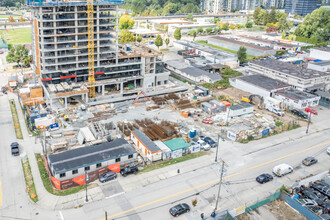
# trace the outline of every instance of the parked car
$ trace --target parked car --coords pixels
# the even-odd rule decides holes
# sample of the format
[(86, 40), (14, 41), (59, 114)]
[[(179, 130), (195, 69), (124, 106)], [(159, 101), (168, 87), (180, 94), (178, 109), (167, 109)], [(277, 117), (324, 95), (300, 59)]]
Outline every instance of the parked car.
[(302, 191), (302, 195), (307, 198), (313, 200), (319, 205), (321, 205), (323, 202), (314, 192), (312, 189), (308, 188), (307, 188), (303, 190)]
[(309, 107), (305, 108), (306, 113), (307, 112), (311, 112), (309, 113), (316, 115), (319, 113), (317, 111), (312, 109), (311, 107)]
[(315, 182), (310, 186), (314, 189), (327, 196), (330, 197), (330, 186), (324, 182), (318, 181)]
[(175, 217), (180, 215), (182, 214), (190, 211), (190, 209), (189, 205), (185, 204), (187, 203), (181, 203), (183, 204), (179, 204), (171, 208), (170, 209), (169, 211), (171, 215)]
[(99, 177), (99, 181), (103, 183), (107, 181), (112, 180), (117, 178), (117, 174), (111, 171), (108, 172), (104, 174)]
[(134, 165), (125, 165), (125, 167), (124, 168), (120, 170), (121, 175), (125, 177), (129, 174), (133, 174), (131, 173), (136, 174), (138, 172), (138, 168)]
[(257, 177), (256, 180), (258, 182), (262, 184), (273, 180), (273, 176), (269, 174), (265, 173), (267, 174), (262, 174)]
[(296, 51), (296, 53), (300, 54), (304, 54), (303, 53), (302, 51)]
[(197, 142), (200, 146), (200, 148), (206, 151), (210, 150), (211, 148), (211, 146), (206, 142), (202, 140), (198, 140)]
[(330, 156), (330, 147), (327, 148), (327, 152)]
[(307, 207), (314, 207), (318, 205), (314, 200), (308, 199), (300, 199), (299, 202), (300, 202), (302, 206)]
[(11, 142), (11, 154), (15, 156), (18, 156), (19, 154), (19, 144), (17, 142), (13, 142), (12, 144)]
[(302, 111), (296, 109), (292, 109), (294, 110), (291, 110), (291, 113), (298, 116), (299, 117), (303, 118), (304, 119), (308, 119), (308, 115)]
[(318, 162), (318, 160), (316, 158), (312, 157), (309, 157), (305, 158), (302, 162), (302, 164), (306, 166), (310, 166)]
[(273, 168), (273, 172), (276, 176), (280, 177), (292, 172), (293, 172), (293, 168), (290, 165), (286, 164), (281, 164), (279, 165), (278, 165)]
[(209, 144), (213, 149), (215, 147), (219, 144), (218, 143), (214, 141), (214, 140), (209, 137), (205, 137), (204, 140), (205, 142)]

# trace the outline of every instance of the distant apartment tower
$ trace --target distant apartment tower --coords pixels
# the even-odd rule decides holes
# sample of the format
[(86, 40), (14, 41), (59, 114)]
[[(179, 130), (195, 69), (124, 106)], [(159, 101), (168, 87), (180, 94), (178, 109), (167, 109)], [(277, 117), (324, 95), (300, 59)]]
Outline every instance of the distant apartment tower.
[(263, 4), (265, 8), (273, 8), (271, 7), (280, 8), (284, 8), (284, 0), (266, 0), (262, 2), (264, 3)]
[[(70, 94), (86, 96), (86, 100), (88, 101), (86, 90), (76, 91), (76, 88), (83, 83), (88, 81), (88, 33), (87, 0), (68, 0), (64, 1), (58, 0), (29, 0), (27, 2), (31, 9), (33, 21), (33, 27), (32, 29), (34, 70), (40, 76), (42, 83), (45, 88), (50, 87), (45, 92), (47, 96), (51, 99), (62, 97), (66, 99)], [(117, 92), (124, 96), (128, 89), (152, 87), (159, 85), (167, 84), (168, 77), (169, 73), (164, 73), (163, 62), (158, 58), (162, 53), (142, 45), (120, 46), (118, 43), (118, 7), (125, 2), (121, 0), (94, 0), (93, 4), (94, 16), (94, 73), (96, 82), (97, 92), (104, 95), (105, 91), (112, 91)], [(66, 92), (71, 88), (74, 92), (58, 94), (62, 89), (61, 84)]]
[(307, 14), (312, 13), (315, 9), (319, 8), (318, 0), (286, 0), (285, 7), (285, 12), (288, 13), (293, 14), (297, 14), (302, 16), (306, 16)]
[(201, 10), (210, 14), (218, 14), (222, 12), (230, 12), (233, 10), (254, 10), (255, 8), (260, 6), (260, 0), (202, 0), (201, 3)]

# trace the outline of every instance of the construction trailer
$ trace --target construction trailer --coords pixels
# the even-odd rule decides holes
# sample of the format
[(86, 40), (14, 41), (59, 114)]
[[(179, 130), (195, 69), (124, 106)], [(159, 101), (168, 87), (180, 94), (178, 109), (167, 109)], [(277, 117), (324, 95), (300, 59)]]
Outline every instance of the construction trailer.
[(139, 130), (134, 130), (132, 131), (131, 132), (131, 139), (134, 143), (138, 151), (141, 155), (142, 156), (152, 162), (161, 160), (162, 158), (162, 151), (146, 134)]
[(190, 145), (186, 142), (185, 141), (184, 139), (180, 138), (176, 138), (168, 141), (165, 141), (164, 143), (172, 152), (171, 158), (174, 159), (182, 156), (188, 154)]
[[(154, 88), (168, 83), (169, 72), (165, 71), (162, 59), (163, 53), (138, 43), (131, 43), (119, 48), (118, 39), (119, 31), (118, 27), (119, 19), (119, 5), (125, 4), (122, 0), (93, 0), (91, 9), (91, 1), (77, 0), (60, 1), (40, 0), (28, 0), (27, 4), (31, 10), (33, 20), (32, 24), (33, 70), (40, 77), (47, 101), (51, 106), (53, 100), (64, 98), (65, 108), (69, 97), (80, 97), (88, 103), (90, 88), (95, 87), (96, 96), (103, 96), (108, 93), (114, 99), (118, 97), (118, 101), (127, 96), (134, 96), (140, 91), (147, 88)], [(95, 83), (88, 83), (91, 68), (93, 64)], [(91, 45), (95, 50), (91, 57)], [(92, 58), (94, 62), (90, 63)]]
[(153, 142), (162, 150), (162, 160), (167, 160), (171, 159), (172, 155), (172, 152), (162, 141), (158, 140)]

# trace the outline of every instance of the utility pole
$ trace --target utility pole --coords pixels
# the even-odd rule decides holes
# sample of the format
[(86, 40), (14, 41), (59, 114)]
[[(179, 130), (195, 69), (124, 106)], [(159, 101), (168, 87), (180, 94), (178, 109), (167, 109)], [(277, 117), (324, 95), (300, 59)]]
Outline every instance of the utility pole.
[(107, 215), (107, 211), (105, 211), (105, 220), (107, 220), (108, 219)]
[(85, 171), (85, 179), (86, 193), (86, 200), (84, 201), (88, 202), (88, 198), (87, 189), (87, 181), (89, 180), (87, 171)]
[(311, 112), (309, 112), (308, 123), (306, 130), (306, 134), (308, 134), (309, 127), (311, 120)]
[(219, 135), (218, 133), (217, 140), (216, 153), (215, 158), (215, 162), (217, 162), (218, 158), (218, 151), (220, 140)]
[(215, 213), (218, 207), (218, 205), (220, 197), (220, 193), (223, 176), (224, 170), (224, 165), (225, 165), (224, 161), (222, 161), (221, 174), (220, 173), (219, 185), (217, 197), (216, 202), (215, 208), (212, 214), (210, 215), (213, 217), (215, 217)]

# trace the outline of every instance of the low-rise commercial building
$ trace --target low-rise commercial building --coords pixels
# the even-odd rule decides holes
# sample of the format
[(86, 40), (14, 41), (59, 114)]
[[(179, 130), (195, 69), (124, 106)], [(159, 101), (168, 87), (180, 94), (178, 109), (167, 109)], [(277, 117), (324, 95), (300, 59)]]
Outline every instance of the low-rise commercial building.
[(311, 48), (310, 51), (310, 57), (313, 58), (323, 60), (330, 60), (330, 47), (321, 47), (317, 48)]
[(135, 131), (131, 131), (131, 139), (134, 143), (138, 151), (142, 156), (146, 158), (152, 162), (157, 161), (162, 159), (162, 151), (146, 134), (139, 130), (133, 130)]
[(230, 106), (228, 115), (229, 117), (233, 117), (244, 116), (253, 115), (254, 106), (248, 103), (244, 102), (242, 102), (242, 103)]
[(256, 94), (265, 97), (272, 97), (273, 94), (277, 91), (284, 88), (289, 88), (292, 86), (288, 84), (278, 80), (273, 79), (263, 75), (257, 74), (255, 75), (248, 75), (230, 79), (230, 84), (234, 87), (252, 94)]
[(189, 153), (188, 150), (190, 146), (190, 145), (181, 138), (177, 138), (167, 141), (164, 142), (164, 143), (172, 152), (171, 158), (174, 159), (178, 157), (180, 157), (188, 153)]
[(48, 155), (46, 162), (46, 166), (49, 171), (50, 177), (52, 182), (57, 189), (64, 189), (85, 184), (85, 174), (88, 173), (89, 178), (88, 182), (93, 181), (98, 178), (100, 174), (110, 170), (114, 172), (119, 172), (121, 166), (136, 161), (137, 153), (131, 145), (125, 140), (121, 138), (111, 141), (89, 146), (82, 147), (55, 154)]
[(309, 62), (307, 68), (310, 69), (319, 71), (324, 72), (329, 72), (330, 70), (330, 60), (323, 60), (325, 61), (315, 62)]
[(260, 74), (283, 82), (292, 85), (292, 87), (302, 91), (310, 87), (320, 84), (324, 84), (325, 90), (329, 89), (330, 85), (330, 73), (326, 72), (322, 72), (305, 68), (300, 66), (289, 63), (282, 62), (277, 60), (258, 60), (249, 62), (249, 72), (253, 74)]
[(274, 55), (276, 54), (276, 50), (268, 46), (263, 47), (261, 46), (256, 45), (252, 43), (243, 42), (238, 40), (238, 39), (229, 38), (217, 36), (213, 36), (208, 38), (208, 43), (217, 46), (223, 47), (231, 50), (238, 51), (241, 46), (243, 46), (247, 49), (246, 53), (255, 56), (259, 56)]
[(278, 91), (274, 93), (273, 97), (279, 100), (281, 100), (284, 105), (290, 107), (301, 109), (311, 106), (315, 106), (319, 104), (320, 97), (306, 92), (296, 90), (296, 89), (291, 88), (287, 88)]

